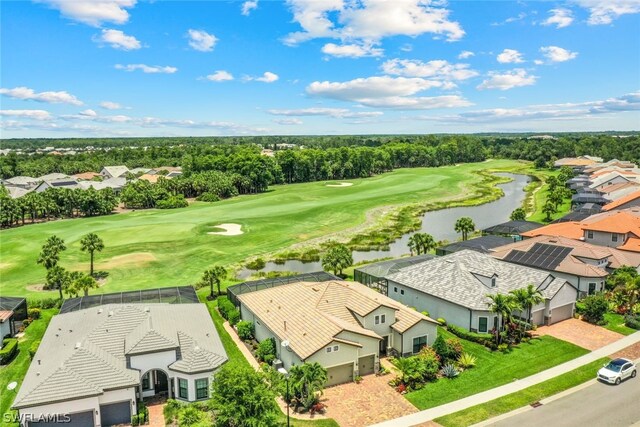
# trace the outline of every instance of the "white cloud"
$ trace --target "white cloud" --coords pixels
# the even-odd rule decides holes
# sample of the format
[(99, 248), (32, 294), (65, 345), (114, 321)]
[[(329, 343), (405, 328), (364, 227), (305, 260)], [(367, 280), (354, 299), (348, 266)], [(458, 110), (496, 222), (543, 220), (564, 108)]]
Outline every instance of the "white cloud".
[(477, 76), (478, 72), (469, 68), (469, 64), (452, 64), (445, 60), (433, 60), (425, 63), (419, 60), (397, 59), (392, 59), (383, 63), (381, 67), (386, 74), (397, 75), (407, 77), (414, 77), (433, 78), (445, 80), (463, 80)]
[(282, 119), (277, 119), (271, 120), (275, 123), (282, 125), (302, 125), (303, 121), (297, 118), (286, 118)]
[(97, 117), (97, 114), (95, 110), (90, 109), (86, 109), (86, 110), (80, 112), (79, 114), (82, 116), (93, 117)]
[(258, 0), (248, 0), (250, 1), (245, 1), (242, 5), (242, 15), (246, 16), (250, 15), (251, 11), (258, 8)]
[(7, 117), (16, 117), (29, 119), (40, 120), (47, 120), (51, 119), (50, 113), (44, 110), (0, 110), (0, 116)]
[(189, 46), (196, 50), (204, 52), (208, 52), (213, 50), (218, 39), (212, 34), (210, 34), (202, 30), (189, 29), (188, 32), (189, 42)]
[(572, 52), (563, 48), (555, 46), (548, 46), (544, 47), (541, 47), (540, 50), (547, 59), (552, 62), (564, 62), (576, 58), (578, 54), (577, 52)]
[(222, 70), (218, 70), (211, 74), (206, 76), (206, 79), (210, 81), (218, 82), (229, 81), (233, 80), (234, 78), (232, 74), (226, 71)]
[(52, 8), (60, 11), (62, 15), (70, 19), (84, 23), (89, 25), (98, 27), (104, 22), (109, 22), (117, 24), (125, 24), (129, 19), (129, 14), (126, 9), (132, 8), (136, 4), (136, 0), (40, 0), (36, 0), (48, 5)]
[(321, 82), (317, 81), (310, 84), (306, 89), (307, 93), (311, 95), (346, 101), (351, 101), (367, 106), (377, 108), (417, 109), (462, 107), (472, 105), (469, 101), (459, 96), (417, 97), (411, 96), (431, 88), (440, 88), (446, 86), (444, 82), (436, 80), (430, 80), (422, 78), (411, 78), (383, 76), (377, 77), (360, 78), (345, 82), (331, 82), (327, 81)]
[(584, 120), (598, 115), (636, 111), (640, 111), (640, 91), (615, 98), (610, 98), (605, 100), (576, 103), (533, 105), (517, 108), (509, 108), (487, 109), (467, 112), (455, 115), (434, 117), (423, 117), (420, 119), (454, 123), (493, 123), (503, 121), (523, 122), (535, 120)]
[(284, 39), (285, 44), (292, 45), (315, 38), (338, 38), (344, 40), (354, 40), (377, 41), (385, 37), (400, 35), (415, 37), (427, 33), (443, 35), (450, 41), (460, 40), (466, 34), (459, 23), (449, 20), (449, 10), (442, 7), (442, 3), (431, 2), (427, 0), (398, 0), (390, 1), (370, 0), (354, 1), (332, 0), (288, 0), (295, 21), (299, 23), (303, 31), (291, 33)]
[(493, 26), (499, 26), (523, 20), (527, 15), (526, 13), (522, 12), (517, 15), (518, 16), (510, 17), (501, 22), (494, 22), (490, 24)]
[(0, 94), (16, 99), (29, 100), (33, 100), (38, 102), (55, 103), (64, 103), (74, 105), (83, 105), (83, 103), (74, 96), (65, 91), (53, 92), (55, 91), (49, 91), (37, 93), (32, 89), (25, 87), (17, 87), (12, 89), (0, 88)]
[(573, 0), (579, 5), (589, 10), (590, 14), (588, 21), (587, 21), (589, 25), (608, 25), (621, 16), (627, 14), (635, 14), (640, 13), (640, 0)]
[(354, 112), (348, 109), (340, 108), (312, 107), (313, 108), (295, 109), (275, 109), (267, 110), (268, 113), (273, 115), (288, 116), (326, 116), (336, 118), (368, 118), (382, 116), (385, 113), (378, 111), (366, 111)]
[(542, 60), (537, 59), (533, 61), (535, 65), (540, 65), (544, 64), (544, 61)]
[(129, 65), (116, 64), (115, 67), (117, 69), (126, 71), (130, 72), (134, 71), (139, 70), (145, 73), (149, 73), (154, 74), (159, 73), (172, 74), (178, 71), (177, 67), (167, 66), (151, 66), (143, 64), (127, 64)]
[(462, 51), (458, 56), (458, 59), (466, 59), (476, 55), (475, 54), (474, 52), (465, 50), (466, 51)]
[(411, 52), (413, 50), (413, 46), (411, 44), (407, 43), (400, 47), (400, 50), (406, 52)]
[(93, 37), (93, 41), (97, 43), (104, 43), (109, 45), (113, 48), (127, 51), (140, 49), (142, 47), (140, 42), (135, 37), (126, 35), (123, 31), (111, 29), (103, 29), (100, 35)]
[(522, 55), (519, 51), (512, 49), (504, 49), (503, 52), (496, 56), (499, 63), (520, 63), (524, 62)]
[(384, 52), (383, 49), (378, 48), (374, 48), (372, 44), (349, 44), (337, 45), (333, 43), (327, 43), (322, 48), (323, 53), (337, 57), (348, 57), (352, 58), (367, 57), (375, 57), (382, 56)]
[(488, 74), (489, 78), (483, 81), (477, 88), (478, 90), (489, 89), (507, 90), (516, 87), (528, 86), (535, 84), (537, 77), (532, 75), (527, 74), (527, 71), (523, 69), (515, 69), (513, 70), (502, 73), (498, 72), (489, 72)]
[(549, 16), (544, 22), (543, 20), (542, 25), (548, 26), (555, 25), (557, 29), (566, 27), (572, 24), (574, 20), (573, 15), (571, 10), (564, 8), (557, 8), (549, 10)]
[(277, 74), (267, 71), (260, 77), (256, 77), (246, 76), (243, 78), (248, 81), (249, 81), (253, 80), (266, 83), (272, 83), (278, 80), (280, 78)]
[(100, 106), (101, 107), (105, 109), (112, 110), (122, 109), (123, 107), (119, 103), (108, 101), (104, 101), (99, 104)]

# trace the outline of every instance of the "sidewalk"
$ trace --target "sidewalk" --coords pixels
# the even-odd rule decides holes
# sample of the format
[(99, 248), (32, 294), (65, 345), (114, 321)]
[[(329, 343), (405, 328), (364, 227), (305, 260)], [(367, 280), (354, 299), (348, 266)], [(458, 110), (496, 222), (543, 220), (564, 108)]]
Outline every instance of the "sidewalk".
[(377, 424), (373, 427), (390, 427), (413, 426), (490, 401), (527, 388), (558, 376), (592, 362), (600, 358), (608, 356), (640, 341), (640, 332), (636, 332), (606, 346), (585, 355), (520, 380), (446, 404), (392, 420)]

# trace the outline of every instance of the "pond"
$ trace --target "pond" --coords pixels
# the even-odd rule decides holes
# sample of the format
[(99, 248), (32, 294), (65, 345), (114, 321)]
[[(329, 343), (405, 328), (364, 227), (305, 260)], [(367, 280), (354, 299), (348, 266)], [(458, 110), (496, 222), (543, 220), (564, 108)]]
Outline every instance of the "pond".
[[(459, 218), (465, 216), (472, 218), (478, 230), (508, 221), (511, 212), (522, 205), (526, 197), (525, 188), (531, 180), (530, 176), (504, 173), (496, 175), (510, 177), (512, 181), (497, 185), (504, 191), (504, 196), (495, 201), (475, 206), (449, 208), (426, 212), (423, 217), (420, 232), (430, 233), (436, 241), (455, 241), (461, 237), (454, 229), (455, 222)], [(353, 251), (353, 261), (357, 263), (391, 257), (399, 257), (409, 253), (408, 242), (410, 237), (418, 231), (404, 235), (390, 244), (388, 250), (358, 251)], [(266, 272), (275, 271), (288, 271), (300, 273), (322, 271), (321, 261), (304, 263), (297, 260), (289, 260), (280, 265), (269, 261), (264, 268), (259, 271)], [(258, 271), (249, 269), (243, 268), (237, 274), (237, 279), (245, 279)]]

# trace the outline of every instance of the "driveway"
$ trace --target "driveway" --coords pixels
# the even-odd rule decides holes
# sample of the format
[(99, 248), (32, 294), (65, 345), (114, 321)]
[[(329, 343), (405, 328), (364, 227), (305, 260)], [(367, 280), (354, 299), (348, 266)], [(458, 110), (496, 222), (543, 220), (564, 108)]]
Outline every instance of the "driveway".
[(327, 406), (326, 416), (333, 419), (342, 427), (359, 427), (366, 426), (417, 412), (416, 408), (390, 386), (387, 384), (393, 377), (393, 373), (381, 376), (371, 375), (365, 376), (359, 384), (349, 383), (336, 386), (325, 389), (322, 400)]
[(541, 335), (548, 335), (572, 343), (581, 347), (592, 351), (605, 346), (623, 338), (623, 335), (609, 330), (602, 327), (585, 322), (581, 320), (572, 318), (557, 323), (550, 326), (540, 326), (534, 334)]

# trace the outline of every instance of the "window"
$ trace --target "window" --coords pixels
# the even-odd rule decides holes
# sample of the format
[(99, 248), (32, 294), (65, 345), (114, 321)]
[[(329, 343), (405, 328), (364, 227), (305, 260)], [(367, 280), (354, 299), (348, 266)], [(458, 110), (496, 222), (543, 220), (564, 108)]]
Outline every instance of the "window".
[(374, 318), (374, 322), (376, 325), (380, 324), (384, 324), (386, 321), (386, 315), (382, 314), (384, 315), (376, 315)]
[(414, 354), (419, 352), (423, 347), (427, 345), (427, 335), (422, 336), (413, 338), (413, 352)]
[(335, 346), (330, 346), (326, 348), (326, 351), (327, 353), (336, 352), (339, 350), (339, 346), (337, 345), (333, 345)]
[(591, 282), (588, 286), (588, 294), (591, 295), (595, 293), (596, 291), (596, 283)]
[(593, 236), (593, 231), (588, 231), (587, 234), (587, 238), (589, 239), (593, 239), (594, 235)]
[(404, 295), (405, 294), (404, 290), (402, 290), (400, 291), (401, 295)]
[(618, 242), (618, 234), (614, 233), (612, 233), (611, 238), (612, 238), (612, 242)]
[(496, 287), (496, 279), (497, 278), (493, 277), (491, 279), (491, 286), (492, 288)]
[(331, 353), (332, 351), (332, 347), (327, 347), (326, 350), (327, 353)]
[(398, 288), (396, 287), (394, 287), (394, 293), (397, 293), (398, 292)]
[(333, 352), (337, 352), (339, 350), (339, 346), (338, 345), (334, 345), (336, 346), (333, 346)]
[(180, 398), (188, 400), (189, 399), (188, 394), (188, 381), (185, 379), (179, 378), (178, 381), (179, 390), (178, 391), (178, 395)]
[(207, 377), (202, 379), (198, 379), (195, 381), (196, 391), (196, 398), (199, 399), (205, 399), (209, 397), (208, 386), (208, 381)]
[(151, 389), (150, 384), (150, 372), (148, 372), (142, 376), (142, 389), (145, 390), (149, 390)]
[(381, 315), (381, 321), (380, 323), (384, 324), (386, 321), (386, 315), (382, 314), (384, 315)]
[(376, 315), (374, 319), (374, 322), (377, 326), (380, 322), (380, 316)]
[(478, 320), (479, 324), (478, 331), (481, 333), (486, 333), (488, 330), (488, 318), (486, 317), (479, 317)]

